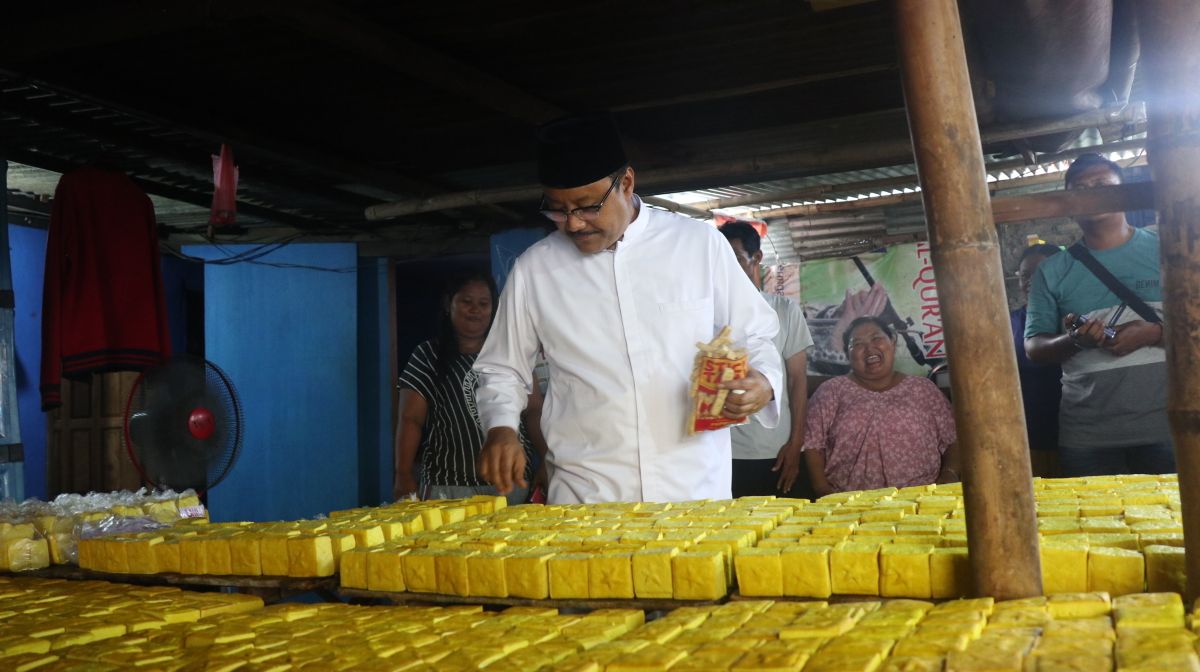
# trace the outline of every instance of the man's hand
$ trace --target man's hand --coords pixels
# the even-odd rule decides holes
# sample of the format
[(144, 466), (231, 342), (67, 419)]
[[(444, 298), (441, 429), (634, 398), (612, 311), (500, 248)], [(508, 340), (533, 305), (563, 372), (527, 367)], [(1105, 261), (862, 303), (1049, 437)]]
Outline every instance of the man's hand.
[(489, 431), (479, 458), (479, 475), (494, 486), (501, 495), (507, 495), (517, 486), (524, 488), (528, 487), (524, 477), (526, 462), (525, 452), (515, 429), (507, 427), (497, 427)]
[(802, 444), (796, 443), (787, 443), (780, 448), (772, 471), (780, 472), (777, 488), (782, 494), (790, 492), (799, 474), (801, 462), (804, 459), (802, 455)]
[(1065, 331), (1076, 345), (1083, 348), (1097, 348), (1103, 345), (1105, 340), (1104, 331), (1104, 325), (1101, 321), (1087, 318), (1077, 330), (1071, 327), (1077, 316), (1073, 314), (1067, 314), (1063, 320), (1063, 326)]
[(411, 472), (404, 472), (397, 470), (394, 477), (393, 494), (393, 501), (400, 501), (410, 495), (418, 492), (418, 485), (416, 480)]
[(1104, 340), (1101, 347), (1115, 356), (1119, 357), (1127, 355), (1142, 348), (1158, 344), (1161, 340), (1162, 334), (1162, 325), (1141, 320), (1134, 320), (1114, 327), (1116, 334), (1113, 338)]
[(730, 391), (723, 408), (722, 416), (732, 419), (747, 417), (757, 412), (763, 408), (771, 401), (773, 394), (770, 384), (764, 375), (751, 367), (744, 378), (727, 381), (719, 384), (718, 388)]

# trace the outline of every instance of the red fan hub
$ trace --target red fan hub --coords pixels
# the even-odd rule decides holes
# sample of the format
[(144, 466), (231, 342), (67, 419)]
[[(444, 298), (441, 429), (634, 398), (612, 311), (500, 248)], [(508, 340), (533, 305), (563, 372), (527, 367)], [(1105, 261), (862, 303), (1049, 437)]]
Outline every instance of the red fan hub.
[(197, 407), (190, 414), (188, 420), (188, 427), (189, 431), (193, 437), (199, 440), (207, 440), (211, 438), (215, 432), (215, 421), (212, 413), (208, 408), (202, 407)]

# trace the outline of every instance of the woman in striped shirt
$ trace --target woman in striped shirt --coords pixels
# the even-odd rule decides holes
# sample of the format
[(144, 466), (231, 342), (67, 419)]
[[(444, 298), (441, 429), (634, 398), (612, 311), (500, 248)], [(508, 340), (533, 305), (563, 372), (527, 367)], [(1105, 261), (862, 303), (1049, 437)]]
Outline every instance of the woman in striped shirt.
[[(460, 498), (480, 494), (495, 494), (496, 490), (476, 474), (476, 462), (484, 441), (475, 403), (475, 393), (478, 382), (472, 366), (486, 338), (494, 316), (498, 293), (491, 277), (482, 273), (471, 273), (454, 279), (444, 293), (437, 337), (417, 345), (400, 377), (399, 423), (396, 434), (394, 495), (396, 499), (417, 493), (424, 499)], [(545, 443), (540, 430), (541, 392), (534, 384), (520, 432), (527, 459), (526, 482), (531, 482), (535, 451), (539, 457), (545, 455)], [(508, 495), (511, 504), (525, 501), (526, 491)], [(414, 469), (420, 447), (421, 451), (419, 479)]]

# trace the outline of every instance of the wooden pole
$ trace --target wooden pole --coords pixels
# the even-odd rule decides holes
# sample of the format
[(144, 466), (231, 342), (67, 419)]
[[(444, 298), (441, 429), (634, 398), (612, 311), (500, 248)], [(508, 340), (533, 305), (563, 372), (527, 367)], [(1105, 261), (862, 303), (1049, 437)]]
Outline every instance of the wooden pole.
[(1195, 36), (1200, 33), (1200, 3), (1171, 0), (1140, 0), (1137, 4), (1144, 67), (1147, 78), (1149, 117), (1148, 153), (1155, 186), (1156, 204), (1159, 216), (1168, 381), (1168, 412), (1175, 448), (1183, 518), (1189, 602), (1200, 595), (1200, 201), (1200, 49)]
[(959, 444), (962, 456), (969, 550), (976, 592), (999, 600), (1041, 595), (1042, 585), (1030, 461), (997, 234), (993, 224), (979, 133), (972, 97), (956, 0), (895, 0), (902, 80), (923, 199), (949, 354), (954, 363), (950, 369)]

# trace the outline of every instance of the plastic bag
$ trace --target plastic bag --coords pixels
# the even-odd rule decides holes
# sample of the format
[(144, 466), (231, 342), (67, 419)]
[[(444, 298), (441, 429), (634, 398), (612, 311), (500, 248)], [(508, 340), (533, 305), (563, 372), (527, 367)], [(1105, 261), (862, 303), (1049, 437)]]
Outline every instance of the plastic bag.
[(209, 224), (215, 227), (232, 225), (236, 219), (236, 204), (238, 180), (238, 169), (235, 165), (232, 150), (227, 144), (222, 144), (219, 156), (213, 156), (214, 191)]
[(744, 350), (732, 347), (731, 330), (727, 325), (709, 344), (699, 343), (689, 393), (692, 400), (692, 406), (686, 429), (690, 435), (700, 431), (709, 431), (745, 423), (746, 417), (734, 419), (723, 417), (724, 405), (731, 391), (718, 389), (722, 382), (744, 378), (749, 372), (748, 356)]

